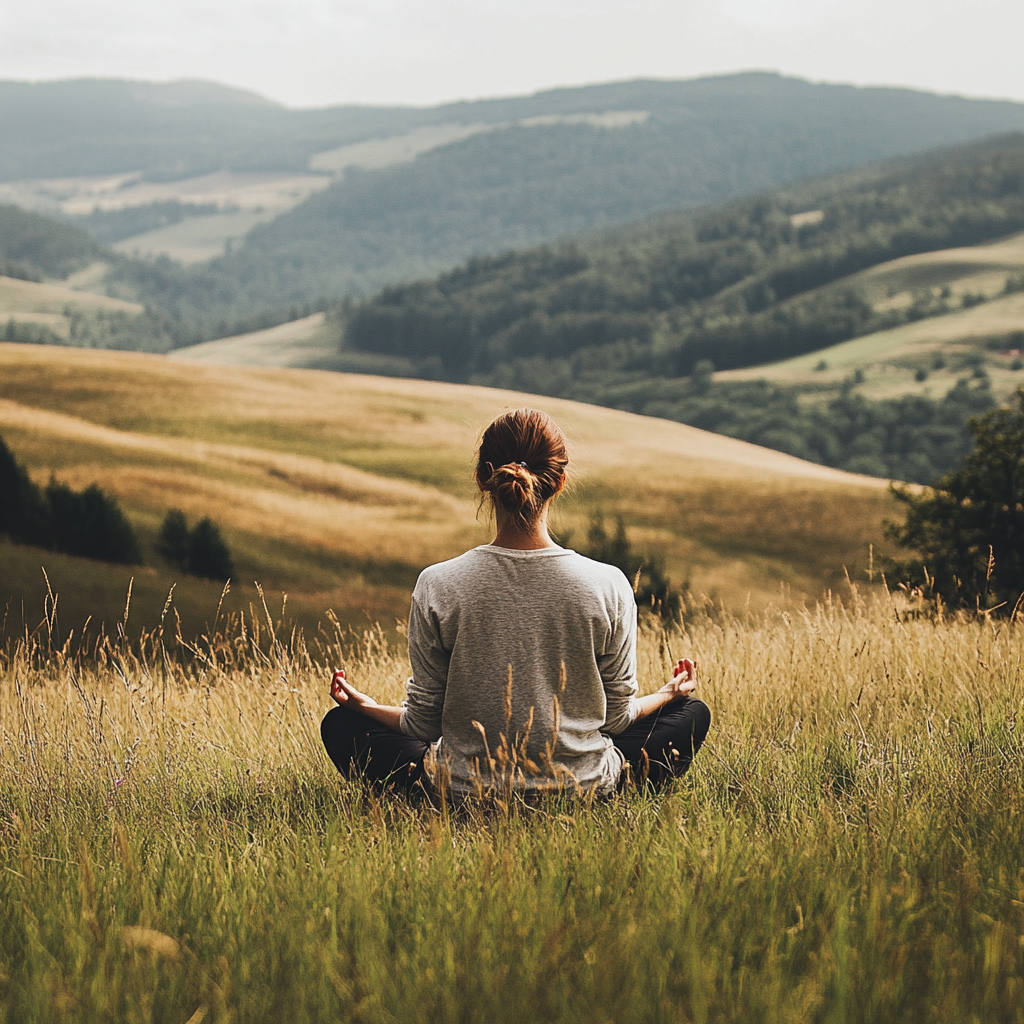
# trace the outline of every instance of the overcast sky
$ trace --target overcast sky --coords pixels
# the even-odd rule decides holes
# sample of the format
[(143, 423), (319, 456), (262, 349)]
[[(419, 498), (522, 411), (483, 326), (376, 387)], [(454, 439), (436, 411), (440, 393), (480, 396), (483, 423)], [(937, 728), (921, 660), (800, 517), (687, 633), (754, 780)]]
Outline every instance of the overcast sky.
[(1024, 0), (721, 0), (163, 0), (0, 0), (0, 78), (40, 80), (90, 75), (153, 79), (205, 78), (248, 88), (295, 107), (355, 102), (431, 104), (445, 100), (526, 93), (549, 87), (640, 77), (681, 78), (747, 69), (770, 69), (821, 81), (901, 85), (964, 95), (1024, 99)]

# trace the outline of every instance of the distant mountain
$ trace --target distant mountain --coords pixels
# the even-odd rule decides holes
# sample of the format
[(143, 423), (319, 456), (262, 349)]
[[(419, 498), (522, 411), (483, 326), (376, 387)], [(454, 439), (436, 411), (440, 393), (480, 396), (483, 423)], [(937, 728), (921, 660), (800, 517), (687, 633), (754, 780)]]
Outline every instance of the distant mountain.
[[(1024, 104), (963, 99), (904, 90), (814, 84), (765, 72), (680, 81), (638, 81), (541, 92), (531, 96), (415, 108), (336, 107), (319, 110), (288, 110), (254, 95), (204, 82), (156, 84), (103, 80), (37, 84), (0, 83), (0, 178), (140, 172), (148, 179), (175, 179), (221, 169), (287, 174), (332, 166), (341, 175), (333, 184), (234, 243), (229, 252), (207, 264), (183, 268), (168, 262), (117, 261), (106, 284), (111, 293), (161, 311), (181, 345), (316, 310), (337, 299), (369, 295), (381, 286), (433, 275), (475, 255), (493, 254), (635, 220), (665, 210), (711, 205), (784, 183), (1009, 130), (1024, 130)], [(385, 139), (404, 162), (350, 157), (338, 147), (375, 145)], [(141, 224), (170, 222), (168, 212), (156, 204), (131, 216)], [(125, 237), (107, 213), (93, 225), (103, 238)]]
[[(637, 81), (550, 90), (528, 96), (447, 104), (429, 108), (351, 106), (290, 110), (253, 93), (203, 81), (156, 83), (103, 79), (84, 79), (46, 83), (0, 82), (0, 180), (138, 171), (155, 178), (184, 177), (214, 169), (304, 171), (315, 154), (375, 136), (390, 137), (427, 125), (512, 123), (526, 119), (620, 110), (647, 111), (651, 115), (638, 132), (614, 133), (618, 163), (629, 152), (640, 164), (655, 159), (659, 176), (681, 160), (686, 179), (697, 173), (698, 183), (668, 197), (668, 203), (711, 201), (753, 187), (1024, 127), (1024, 104), (964, 99), (905, 90), (814, 84), (765, 72), (679, 81)], [(722, 181), (723, 157), (729, 164)]]
[[(258, 226), (227, 255), (195, 270), (145, 269), (120, 273), (117, 294), (168, 308), (188, 339), (209, 338), (234, 322), (284, 308), (311, 309), (337, 297), (366, 295), (383, 285), (431, 275), (473, 255), (490, 254), (629, 221), (664, 210), (713, 204), (787, 182), (1024, 126), (1023, 104), (968, 100), (902, 90), (822, 85), (761, 73), (677, 82), (644, 81), (551, 91), (524, 98), (456, 104), (426, 110), (349, 108), (302, 112), (251, 110), (279, 119), (258, 152), (264, 164), (308, 161), (310, 152), (362, 134), (393, 135), (430, 124), (492, 126), (393, 166), (346, 170), (342, 179), (269, 223)], [(602, 127), (584, 114), (630, 113), (615, 127)], [(229, 166), (255, 166), (256, 154), (238, 149)]]
[(437, 120), (434, 110), (357, 106), (292, 111), (253, 93), (203, 81), (155, 83), (110, 79), (82, 79), (42, 83), (0, 82), (0, 181), (140, 172), (151, 180), (174, 180), (222, 169), (238, 171), (305, 171), (313, 154), (377, 135), (394, 135)]

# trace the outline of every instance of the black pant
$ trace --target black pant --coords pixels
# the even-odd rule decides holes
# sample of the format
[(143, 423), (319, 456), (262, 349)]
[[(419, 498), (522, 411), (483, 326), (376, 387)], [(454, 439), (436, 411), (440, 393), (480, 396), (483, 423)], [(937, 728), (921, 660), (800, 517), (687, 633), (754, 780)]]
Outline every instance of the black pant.
[(624, 756), (628, 766), (629, 776), (623, 773), (623, 783), (644, 781), (658, 787), (685, 773), (706, 738), (711, 722), (711, 713), (707, 705), (697, 699), (682, 696), (651, 715), (636, 721), (621, 733), (612, 737), (614, 744)]
[[(392, 730), (354, 709), (337, 706), (326, 713), (321, 725), (321, 734), (328, 755), (342, 774), (408, 791), (423, 777), (428, 744)], [(629, 767), (629, 774), (623, 773), (623, 781), (643, 781), (658, 787), (685, 773), (704, 741), (710, 727), (711, 712), (702, 701), (686, 697), (677, 699), (654, 714), (637, 721), (612, 739)]]

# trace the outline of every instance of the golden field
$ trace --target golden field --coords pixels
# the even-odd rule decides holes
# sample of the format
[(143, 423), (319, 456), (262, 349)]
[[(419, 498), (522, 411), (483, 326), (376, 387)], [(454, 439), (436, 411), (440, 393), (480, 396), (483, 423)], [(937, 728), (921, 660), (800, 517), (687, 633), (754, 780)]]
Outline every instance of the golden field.
[(1020, 722), (1024, 639), (1019, 622), (943, 615), (882, 592), (866, 600), (849, 587), (842, 597), (795, 614), (708, 615), (698, 606), (667, 631), (654, 619), (639, 633), (639, 677), (644, 691), (658, 686), (682, 652), (702, 665), (701, 695), (713, 709), (713, 729), (687, 777), (657, 797), (633, 788), (606, 802), (554, 797), (538, 807), (515, 801), (454, 810), (441, 803), (415, 803), (340, 780), (318, 740), (330, 668), (343, 663), (360, 685), (383, 699), (398, 699), (408, 666), (403, 650), (376, 633), (271, 639), (257, 618), (210, 636), (187, 661), (168, 657), (160, 635), (133, 647), (112, 639), (90, 657), (69, 656), (42, 633), (0, 651), (0, 884), (0, 1022), (161, 1024), (474, 1021), (839, 1024), (977, 1021), (1018, 1024), (1024, 1016), (1024, 776)]
[[(557, 508), (553, 526), (570, 544), (581, 539), (594, 512), (624, 516), (634, 548), (662, 553), (673, 580), (735, 607), (814, 598), (843, 581), (845, 567), (863, 578), (869, 544), (882, 540), (882, 520), (895, 509), (882, 480), (849, 475), (683, 425), (570, 402), (475, 387), (314, 371), (186, 364), (159, 356), (0, 344), (0, 434), (40, 483), (52, 474), (77, 488), (96, 482), (118, 498), (139, 532), (148, 565), (134, 569), (108, 567), (7, 545), (0, 548), (4, 599), (24, 600), (28, 619), (43, 605), (42, 561), (52, 567), (51, 584), (60, 594), (67, 627), (91, 613), (111, 620), (122, 608), (128, 579), (135, 575), (136, 616), (152, 623), (174, 578), (153, 552), (153, 540), (168, 507), (181, 507), (191, 519), (208, 514), (220, 524), (235, 556), (237, 581), (231, 601), (253, 600), (252, 581), (258, 581), (302, 621), (311, 623), (330, 607), (345, 621), (391, 621), (405, 614), (410, 589), (421, 567), (490, 539), (471, 479), (473, 449), (482, 427), (502, 410), (527, 403), (547, 409), (564, 428), (573, 447), (572, 486)], [(214, 609), (220, 587), (183, 580), (185, 590), (204, 597), (189, 603)], [(91, 600), (79, 603), (75, 595), (88, 589)]]

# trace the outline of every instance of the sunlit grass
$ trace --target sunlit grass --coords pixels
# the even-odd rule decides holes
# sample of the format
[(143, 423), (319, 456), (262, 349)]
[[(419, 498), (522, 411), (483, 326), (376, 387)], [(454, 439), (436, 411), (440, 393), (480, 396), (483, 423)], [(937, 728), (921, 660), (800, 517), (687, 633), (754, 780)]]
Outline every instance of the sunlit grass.
[(739, 618), (707, 608), (690, 608), (682, 629), (645, 628), (640, 646), (642, 687), (656, 687), (675, 656), (695, 655), (715, 719), (708, 743), (685, 780), (659, 799), (636, 793), (596, 805), (567, 800), (539, 808), (453, 812), (379, 796), (339, 780), (318, 744), (328, 666), (345, 662), (354, 681), (384, 699), (398, 699), (408, 667), (403, 653), (375, 630), (359, 636), (331, 627), (310, 639), (271, 635), (264, 614), (219, 623), (185, 663), (173, 655), (172, 630), (149, 637), (141, 654), (111, 640), (87, 657), (49, 647), (45, 631), (6, 652), (0, 670), (0, 1020), (33, 1021), (280, 1021), (1019, 1021), (1024, 1013), (1024, 761), (1018, 721), (1024, 698), (1024, 632), (1008, 622), (936, 618), (884, 594), (874, 600), (847, 593), (846, 603)]

